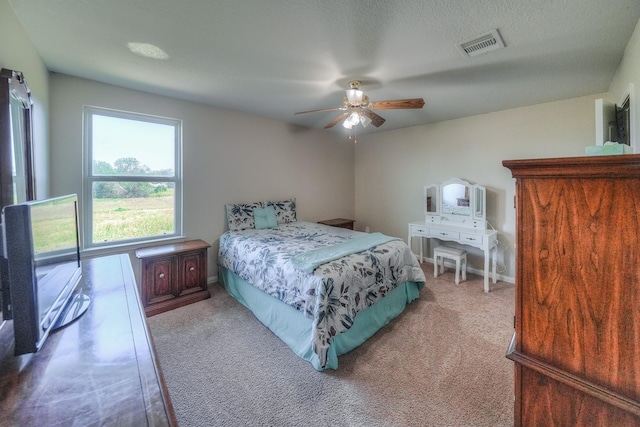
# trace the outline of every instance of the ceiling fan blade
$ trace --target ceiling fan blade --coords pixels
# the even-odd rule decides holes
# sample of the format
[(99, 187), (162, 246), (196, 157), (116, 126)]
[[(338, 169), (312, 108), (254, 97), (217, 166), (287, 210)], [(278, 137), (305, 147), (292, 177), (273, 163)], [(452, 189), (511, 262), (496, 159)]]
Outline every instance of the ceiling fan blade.
[(385, 119), (370, 110), (366, 109), (364, 111), (363, 109), (363, 114), (367, 117), (372, 120), (371, 124), (376, 127), (378, 127), (382, 125), (385, 121)]
[(336, 107), (332, 108), (329, 108), (313, 110), (298, 112), (294, 113), (294, 115), (310, 113), (319, 112), (324, 112), (341, 110), (343, 108), (341, 107)]
[(349, 114), (348, 112), (344, 112), (338, 116), (324, 127), (324, 129), (332, 128)]
[(372, 108), (377, 110), (400, 109), (419, 109), (423, 107), (425, 103), (422, 98), (414, 98), (410, 99), (389, 100), (372, 102)]

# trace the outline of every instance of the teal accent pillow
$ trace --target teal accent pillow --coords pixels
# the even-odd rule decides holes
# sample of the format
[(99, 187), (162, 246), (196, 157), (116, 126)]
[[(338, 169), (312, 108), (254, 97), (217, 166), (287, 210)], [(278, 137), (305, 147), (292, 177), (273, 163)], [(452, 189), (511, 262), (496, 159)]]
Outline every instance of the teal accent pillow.
[(277, 226), (277, 221), (274, 206), (268, 206), (264, 208), (254, 208), (253, 211), (256, 229), (262, 229), (273, 228)]

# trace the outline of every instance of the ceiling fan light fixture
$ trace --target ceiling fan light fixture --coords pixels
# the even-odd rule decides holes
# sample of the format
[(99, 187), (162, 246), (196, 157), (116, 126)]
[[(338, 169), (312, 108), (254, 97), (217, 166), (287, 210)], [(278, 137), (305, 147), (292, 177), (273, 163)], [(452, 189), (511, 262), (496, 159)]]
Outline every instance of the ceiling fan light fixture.
[(347, 89), (346, 92), (347, 99), (350, 104), (354, 106), (359, 106), (362, 102), (364, 92), (360, 90), (356, 89)]
[(342, 121), (342, 127), (350, 130), (355, 126), (362, 124), (363, 128), (371, 124), (377, 128), (381, 126), (386, 120), (372, 110), (411, 109), (421, 109), (424, 105), (424, 100), (421, 98), (399, 99), (371, 102), (368, 97), (360, 90), (361, 82), (356, 79), (348, 83), (350, 88), (345, 91), (345, 96), (340, 107), (328, 108), (293, 113), (296, 114), (303, 114), (317, 112), (334, 111), (338, 110), (342, 112), (325, 126), (324, 129), (329, 129), (335, 126)]

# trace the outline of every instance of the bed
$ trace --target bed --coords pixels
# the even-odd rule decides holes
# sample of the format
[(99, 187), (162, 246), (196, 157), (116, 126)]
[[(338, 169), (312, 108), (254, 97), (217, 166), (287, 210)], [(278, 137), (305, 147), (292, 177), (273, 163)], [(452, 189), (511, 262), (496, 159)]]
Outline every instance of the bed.
[(424, 286), (425, 277), (415, 256), (403, 240), (378, 233), (365, 233), (309, 222), (296, 220), (295, 199), (285, 201), (227, 205), (228, 231), (221, 236), (218, 257), (219, 280), (228, 293), (253, 312), (256, 317), (292, 349), (297, 355), (311, 363), (316, 370), (338, 369), (338, 356), (357, 347), (404, 310), (407, 304), (418, 298), (420, 289)]

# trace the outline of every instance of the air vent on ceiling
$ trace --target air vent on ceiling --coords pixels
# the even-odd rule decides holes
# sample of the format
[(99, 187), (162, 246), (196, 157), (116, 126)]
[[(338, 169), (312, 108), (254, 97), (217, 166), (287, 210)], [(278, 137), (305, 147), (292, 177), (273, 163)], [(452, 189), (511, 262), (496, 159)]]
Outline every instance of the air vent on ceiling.
[(484, 54), (490, 51), (506, 47), (497, 29), (479, 36), (472, 40), (457, 45), (458, 47), (465, 57), (473, 57)]

